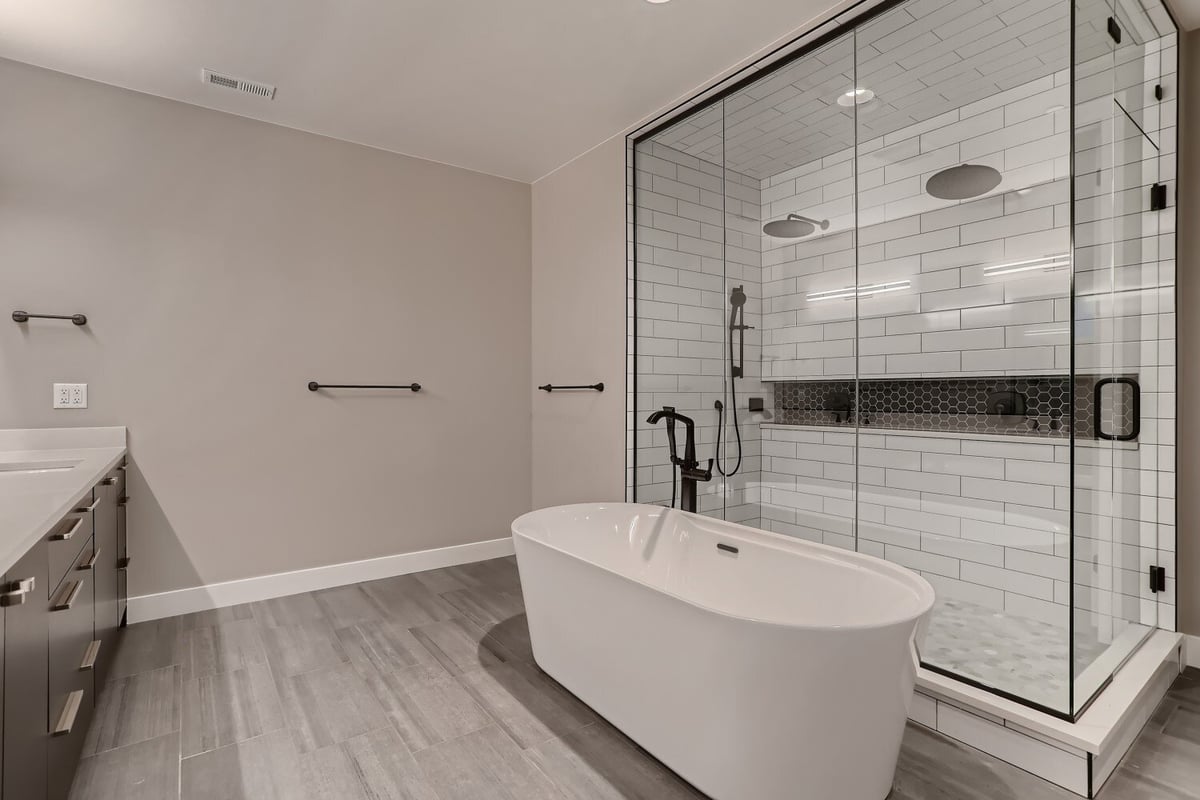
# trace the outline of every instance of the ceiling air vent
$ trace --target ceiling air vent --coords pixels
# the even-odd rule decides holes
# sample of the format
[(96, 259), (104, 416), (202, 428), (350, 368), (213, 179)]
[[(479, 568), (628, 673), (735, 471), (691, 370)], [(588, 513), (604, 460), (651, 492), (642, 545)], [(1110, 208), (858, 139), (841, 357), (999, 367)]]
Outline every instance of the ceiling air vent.
[(277, 88), (271, 85), (239, 78), (202, 68), (202, 79), (205, 83), (246, 93), (267, 99), (273, 99)]

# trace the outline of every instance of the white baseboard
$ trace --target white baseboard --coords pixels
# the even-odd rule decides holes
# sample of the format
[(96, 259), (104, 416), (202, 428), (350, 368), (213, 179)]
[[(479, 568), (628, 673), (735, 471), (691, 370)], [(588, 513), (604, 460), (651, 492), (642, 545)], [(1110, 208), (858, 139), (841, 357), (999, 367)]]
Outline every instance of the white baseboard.
[(515, 551), (511, 537), (402, 554), (249, 578), (129, 598), (127, 617), (130, 624), (167, 617), (350, 584), (512, 555)]
[(1185, 643), (1184, 652), (1185, 666), (1191, 666), (1200, 667), (1200, 636), (1183, 634)]

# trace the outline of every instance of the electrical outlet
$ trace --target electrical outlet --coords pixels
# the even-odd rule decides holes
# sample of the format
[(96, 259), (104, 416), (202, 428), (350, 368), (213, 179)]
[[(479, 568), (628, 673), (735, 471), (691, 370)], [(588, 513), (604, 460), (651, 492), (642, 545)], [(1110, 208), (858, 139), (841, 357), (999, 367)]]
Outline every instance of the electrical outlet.
[(54, 383), (53, 388), (53, 409), (83, 409), (87, 408), (87, 383)]

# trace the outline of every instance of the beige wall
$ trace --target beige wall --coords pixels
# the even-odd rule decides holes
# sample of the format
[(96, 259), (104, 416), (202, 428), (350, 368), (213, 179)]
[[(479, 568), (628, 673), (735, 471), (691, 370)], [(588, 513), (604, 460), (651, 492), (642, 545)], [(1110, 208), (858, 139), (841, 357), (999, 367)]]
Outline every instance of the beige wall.
[[(527, 185), (373, 150), (0, 60), (0, 427), (128, 425), (135, 467), (131, 477), (132, 595), (506, 536), (510, 520), (530, 507), (531, 189)], [(312, 379), (328, 382), (422, 382), (424, 392), (311, 394), (304, 385)], [(51, 411), (51, 383), (56, 380), (88, 382), (91, 407), (85, 411)], [(85, 329), (62, 323), (18, 325), (6, 320), (14, 308), (53, 313), (87, 312), (91, 321)]]
[(1200, 422), (1195, 413), (1200, 395), (1200, 364), (1195, 356), (1200, 350), (1200, 317), (1194, 309), (1200, 308), (1200, 232), (1196, 224), (1200, 210), (1200, 148), (1197, 143), (1200, 132), (1200, 34), (1200, 30), (1181, 35), (1180, 102), (1180, 141), (1179, 188), (1178, 296), (1179, 406), (1177, 441), (1178, 503), (1177, 579), (1178, 630), (1200, 636), (1200, 500)]
[(533, 393), (533, 507), (588, 501), (621, 501), (624, 496), (625, 454), (625, 353), (626, 349), (625, 172), (625, 137), (617, 136), (533, 185), (533, 299), (532, 360), (535, 383), (588, 384), (603, 380), (605, 392)]

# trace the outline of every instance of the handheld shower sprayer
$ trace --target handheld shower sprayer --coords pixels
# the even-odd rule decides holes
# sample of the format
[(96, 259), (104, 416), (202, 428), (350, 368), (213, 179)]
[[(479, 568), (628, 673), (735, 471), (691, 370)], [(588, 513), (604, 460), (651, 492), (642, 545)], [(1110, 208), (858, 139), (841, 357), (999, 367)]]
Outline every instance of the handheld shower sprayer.
[[(744, 339), (746, 330), (753, 330), (753, 326), (746, 325), (744, 319), (744, 309), (747, 299), (743, 286), (737, 286), (730, 292), (730, 315), (728, 329), (730, 376), (730, 404), (729, 414), (732, 421), (738, 448), (737, 459), (732, 471), (724, 472), (720, 456), (720, 446), (724, 425), (724, 404), (719, 399), (713, 404), (718, 413), (718, 425), (716, 447), (717, 467), (720, 474), (727, 477), (736, 474), (740, 469), (742, 462), (742, 443), (737, 415), (736, 380), (744, 376)], [(734, 339), (735, 331), (738, 335), (738, 346), (735, 364)]]

